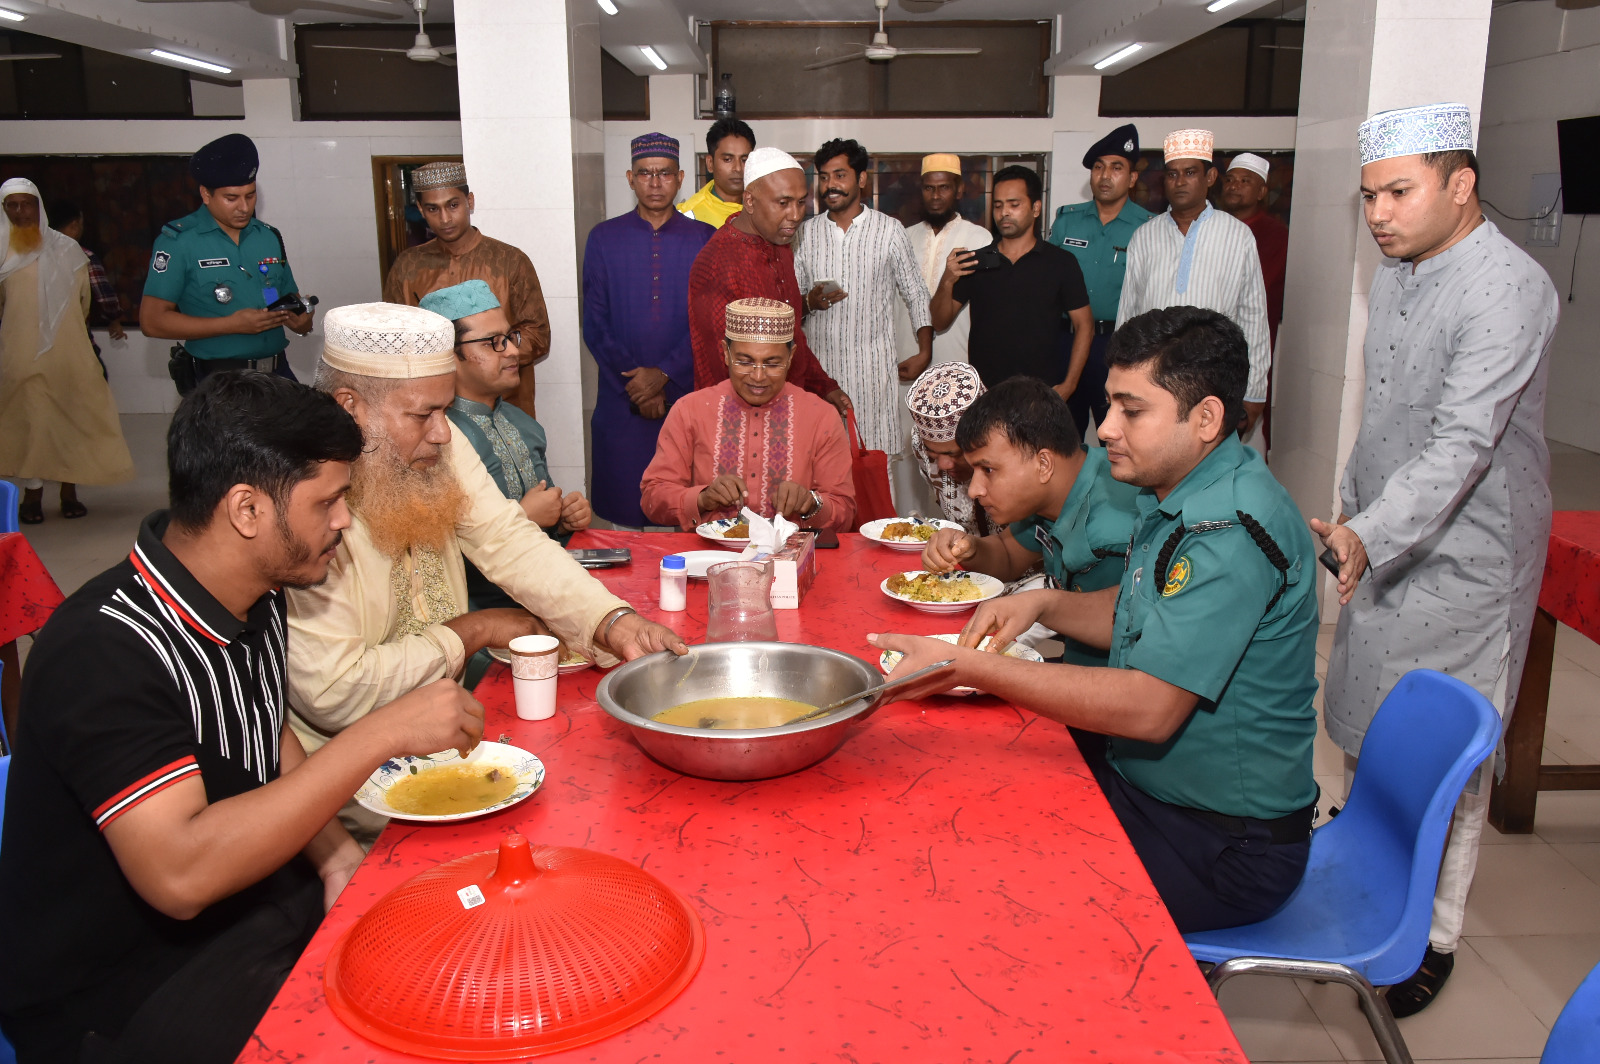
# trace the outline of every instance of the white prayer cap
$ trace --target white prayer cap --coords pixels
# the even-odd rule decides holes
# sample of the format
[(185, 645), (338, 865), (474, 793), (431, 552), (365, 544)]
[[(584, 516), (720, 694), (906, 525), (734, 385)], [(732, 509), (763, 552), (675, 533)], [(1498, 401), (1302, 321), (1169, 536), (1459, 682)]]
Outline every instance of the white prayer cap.
[(752, 151), (746, 160), (743, 178), (746, 189), (756, 181), (775, 172), (791, 169), (803, 171), (801, 165), (788, 153), (772, 147), (761, 147)]
[(1358, 136), (1362, 165), (1385, 159), (1409, 155), (1451, 151), (1474, 151), (1471, 114), (1467, 105), (1459, 103), (1439, 103), (1381, 112), (1372, 116), (1359, 127)]
[(1265, 182), (1268, 178), (1270, 164), (1267, 159), (1253, 153), (1240, 153), (1232, 159), (1228, 169), (1244, 169), (1257, 175)]
[(393, 379), (412, 379), (453, 373), (456, 365), (454, 324), (441, 315), (418, 307), (380, 302), (336, 307), (325, 313), (323, 325), (325, 340), (322, 358), (331, 368), (362, 376)]

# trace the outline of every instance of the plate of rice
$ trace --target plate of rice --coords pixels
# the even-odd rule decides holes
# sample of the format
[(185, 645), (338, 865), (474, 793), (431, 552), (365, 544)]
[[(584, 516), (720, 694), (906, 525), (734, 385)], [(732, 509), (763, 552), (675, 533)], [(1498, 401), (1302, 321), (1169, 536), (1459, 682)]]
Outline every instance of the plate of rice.
[(956, 522), (918, 518), (901, 518), (897, 517), (866, 522), (859, 530), (864, 537), (891, 549), (906, 551), (920, 551), (925, 547), (935, 531), (944, 528), (959, 530), (963, 527)]
[(698, 535), (707, 540), (732, 549), (741, 551), (749, 544), (749, 523), (742, 517), (711, 520), (700, 524), (695, 530)]
[[(585, 670), (593, 666), (593, 661), (574, 651), (564, 651), (558, 663), (558, 674), (563, 675)], [(505, 648), (488, 648), (488, 652), (495, 660), (507, 665), (512, 664), (509, 649)]]
[[(1013, 641), (1003, 652), (1006, 657), (1040, 663), (1044, 660), (1037, 650), (1025, 644)], [(903, 655), (896, 651), (885, 650), (880, 653), (879, 667), (886, 675), (892, 671), (899, 662)], [(944, 693), (949, 695), (963, 697), (984, 693), (978, 689), (966, 686), (957, 686)], [(928, 637), (953, 645), (959, 641), (959, 633), (933, 635)], [(992, 637), (985, 637), (978, 649), (987, 651), (992, 644)]]
[(1004, 590), (1004, 582), (984, 574), (962, 571), (943, 573), (908, 571), (891, 575), (881, 583), (880, 588), (885, 595), (925, 612), (942, 614), (963, 612), (974, 607), (977, 603), (999, 596)]

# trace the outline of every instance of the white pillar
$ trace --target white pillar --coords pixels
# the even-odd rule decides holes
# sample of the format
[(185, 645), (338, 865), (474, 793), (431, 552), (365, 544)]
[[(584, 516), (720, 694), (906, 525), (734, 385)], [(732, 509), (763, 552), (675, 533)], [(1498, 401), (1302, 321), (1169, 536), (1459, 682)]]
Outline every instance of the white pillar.
[[(1471, 106), (1476, 124), (1482, 93), (1492, 0), (1314, 0), (1308, 5), (1297, 133), (1292, 222), (1289, 245), (1284, 315), (1275, 360), (1272, 468), (1308, 518), (1338, 514), (1338, 481), (1358, 430), (1364, 385), (1362, 353), (1370, 280), (1381, 256), (1366, 229), (1360, 204), (1357, 126), (1374, 111), (1452, 100)], [(1331, 620), (1337, 611), (1337, 597), (1323, 594), (1324, 619)]]
[(537, 415), (547, 434), (550, 475), (563, 489), (583, 489), (586, 481), (579, 290), (579, 255), (590, 227), (604, 217), (598, 6), (585, 0), (457, 0), (454, 6), (464, 162), (477, 207), (474, 221), (484, 233), (522, 249), (534, 263), (550, 315), (552, 338), (550, 354), (537, 367)]

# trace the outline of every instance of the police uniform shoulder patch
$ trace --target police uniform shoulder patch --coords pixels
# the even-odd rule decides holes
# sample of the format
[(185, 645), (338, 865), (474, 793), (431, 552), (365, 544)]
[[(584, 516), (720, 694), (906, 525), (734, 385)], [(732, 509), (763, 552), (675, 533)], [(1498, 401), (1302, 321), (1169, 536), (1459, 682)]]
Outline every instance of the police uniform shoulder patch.
[(1192, 562), (1185, 554), (1175, 561), (1169, 569), (1165, 583), (1161, 592), (1162, 597), (1170, 597), (1182, 591), (1187, 585), (1192, 574)]
[(155, 251), (152, 261), (152, 269), (157, 273), (164, 273), (168, 268), (170, 260), (170, 253), (164, 250)]

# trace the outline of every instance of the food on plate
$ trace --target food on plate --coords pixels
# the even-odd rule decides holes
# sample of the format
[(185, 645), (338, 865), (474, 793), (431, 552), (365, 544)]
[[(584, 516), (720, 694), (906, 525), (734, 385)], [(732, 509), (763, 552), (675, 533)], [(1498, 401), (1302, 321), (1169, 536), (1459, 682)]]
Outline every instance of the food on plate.
[(887, 540), (929, 542), (937, 528), (932, 523), (904, 521), (894, 521), (885, 526), (880, 537)]
[(721, 697), (695, 700), (677, 705), (652, 716), (651, 720), (676, 726), (712, 729), (748, 729), (777, 727), (815, 710), (815, 706), (794, 700), (764, 696), (747, 697)]
[(748, 539), (750, 535), (749, 524), (747, 521), (741, 521), (731, 526), (722, 533), (723, 538), (732, 539)]
[(904, 573), (896, 574), (888, 579), (887, 587), (890, 592), (915, 602), (938, 603), (971, 601), (983, 598), (983, 590), (965, 573), (930, 573), (924, 572), (907, 577)]
[(559, 667), (567, 667), (588, 664), (589, 660), (580, 653), (568, 651), (561, 656), (558, 663)]
[(423, 768), (413, 765), (413, 773), (390, 786), (385, 794), (385, 800), (395, 810), (409, 815), (436, 816), (466, 813), (487, 808), (511, 796), (517, 785), (517, 778), (504, 767), (479, 764), (452, 764), (443, 766)]

